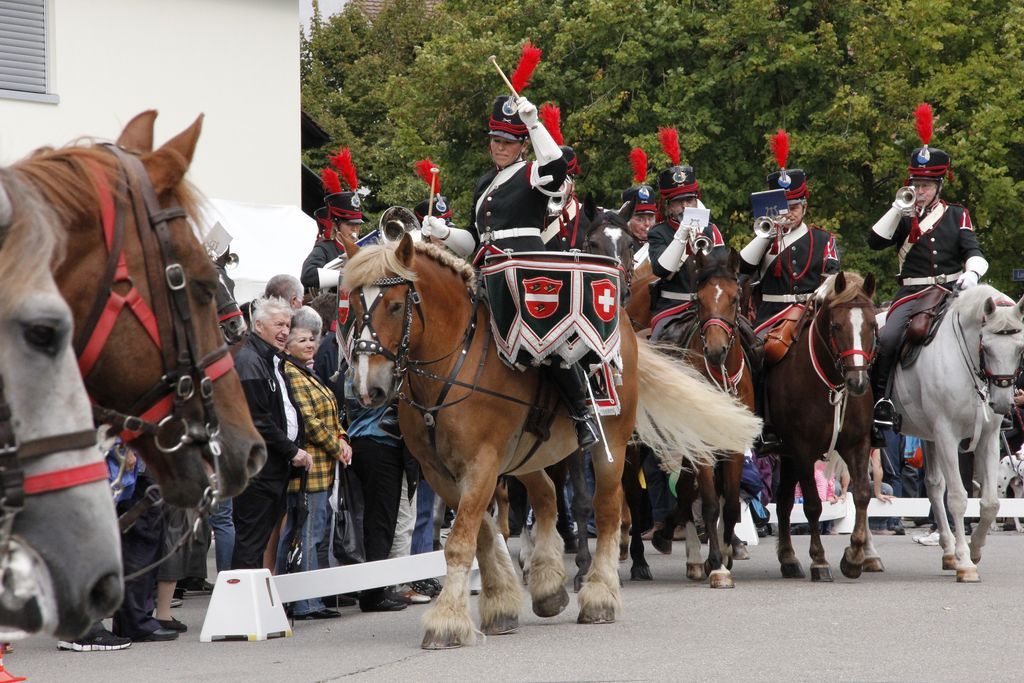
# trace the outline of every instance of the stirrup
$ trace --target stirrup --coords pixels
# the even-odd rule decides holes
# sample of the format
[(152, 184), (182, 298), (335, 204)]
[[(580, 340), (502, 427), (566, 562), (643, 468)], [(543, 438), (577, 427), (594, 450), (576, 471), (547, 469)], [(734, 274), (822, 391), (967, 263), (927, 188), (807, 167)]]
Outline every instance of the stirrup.
[(876, 402), (873, 409), (873, 423), (880, 428), (886, 428), (898, 431), (900, 422), (893, 402), (887, 397), (883, 397)]
[(756, 437), (752, 448), (760, 455), (765, 455), (773, 453), (777, 453), (782, 446), (782, 442), (778, 435), (770, 427), (765, 427), (760, 434)]

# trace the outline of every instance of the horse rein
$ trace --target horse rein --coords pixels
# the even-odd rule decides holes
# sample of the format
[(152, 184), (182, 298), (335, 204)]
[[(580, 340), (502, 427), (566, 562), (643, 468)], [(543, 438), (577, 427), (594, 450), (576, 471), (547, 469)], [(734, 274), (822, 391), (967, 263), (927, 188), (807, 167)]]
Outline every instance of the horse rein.
[[(162, 357), (164, 373), (157, 383), (134, 402), (126, 413), (94, 403), (94, 417), (98, 424), (110, 424), (126, 443), (143, 434), (152, 437), (158, 450), (169, 455), (188, 445), (197, 445), (210, 460), (216, 477), (219, 473), (220, 445), (220, 428), (213, 403), (213, 383), (234, 366), (226, 344), (200, 357), (193, 312), (186, 292), (187, 276), (171, 242), (170, 222), (187, 218), (184, 209), (177, 203), (166, 209), (162, 208), (140, 158), (113, 145), (105, 145), (117, 161), (117, 187), (112, 191), (105, 172), (98, 164), (93, 164), (93, 180), (100, 202), (103, 232), (108, 252), (105, 274), (99, 292), (80, 332), (75, 346), (83, 379), (87, 379), (99, 359), (120, 314), (126, 307), (133, 313)], [(136, 289), (128, 269), (124, 252), (126, 212), (135, 212), (135, 224), (144, 257), (144, 269), (152, 297), (164, 286), (168, 295), (153, 309)], [(197, 425), (184, 415), (185, 405), (198, 391), (201, 403), (201, 421)], [(161, 434), (173, 423), (181, 424), (181, 433), (176, 443), (161, 443)], [(114, 292), (114, 285), (126, 283), (130, 288), (124, 296)], [(202, 504), (210, 497), (204, 493)]]

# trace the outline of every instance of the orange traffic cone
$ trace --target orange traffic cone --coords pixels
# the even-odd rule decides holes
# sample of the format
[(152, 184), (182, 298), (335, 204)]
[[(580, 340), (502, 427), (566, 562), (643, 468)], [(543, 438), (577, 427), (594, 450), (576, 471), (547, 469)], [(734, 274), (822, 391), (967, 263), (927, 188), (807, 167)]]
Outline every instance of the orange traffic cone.
[(0, 643), (0, 683), (15, 683), (28, 680), (26, 677), (15, 676), (6, 671), (3, 664), (3, 656), (7, 649), (8, 645), (7, 643)]

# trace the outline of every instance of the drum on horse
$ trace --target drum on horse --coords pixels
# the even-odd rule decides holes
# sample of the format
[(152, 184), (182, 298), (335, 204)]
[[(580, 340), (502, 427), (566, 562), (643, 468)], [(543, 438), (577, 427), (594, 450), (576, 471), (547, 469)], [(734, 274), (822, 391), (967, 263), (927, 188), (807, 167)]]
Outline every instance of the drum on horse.
[[(400, 422), (406, 445), (419, 461), (430, 484), (458, 514), (444, 550), (448, 568), (445, 588), (425, 618), (424, 648), (456, 647), (474, 641), (476, 631), (468, 613), (469, 573), (474, 554), (479, 562), (483, 587), (479, 603), (483, 633), (508, 633), (518, 629), (521, 593), (506, 546), (497, 539), (493, 521), (485, 514), (498, 474), (514, 473), (526, 486), (536, 514), (536, 545), (531, 561), (530, 590), (536, 615), (557, 616), (568, 605), (561, 542), (555, 529), (555, 491), (543, 468), (577, 449), (574, 426), (553, 391), (543, 391), (539, 369), (514, 370), (503, 363), (491, 338), (488, 308), (475, 292), (476, 274), (467, 264), (432, 245), (417, 244), (406, 236), (395, 246), (356, 247), (346, 243), (349, 259), (344, 286), (349, 292), (350, 340), (354, 347), (350, 378), (363, 405), (380, 406), (400, 396)], [(726, 395), (710, 390), (693, 372), (637, 341), (624, 318), (620, 320), (623, 386), (619, 387), (620, 414), (603, 419), (604, 442), (595, 448), (597, 543), (594, 563), (579, 594), (579, 623), (613, 622), (620, 602), (616, 554), (623, 452), (635, 428), (660, 451), (697, 462), (711, 458), (714, 450), (744, 448), (757, 433), (759, 421)], [(549, 426), (547, 441), (533, 434), (526, 423), (533, 421)], [(604, 457), (605, 444), (614, 458)]]
[(12, 166), (16, 175), (38, 190), (55, 211), (75, 246), (74, 258), (68, 258), (54, 270), (56, 281), (74, 316), (79, 367), (92, 400), (97, 421), (108, 424), (138, 451), (162, 486), (164, 500), (176, 505), (208, 507), (215, 495), (227, 498), (239, 493), (266, 459), (266, 449), (250, 418), (242, 388), (218, 328), (214, 296), (219, 285), (216, 270), (185, 219), (194, 214), (195, 194), (184, 180), (200, 135), (201, 119), (153, 152), (154, 111), (147, 111), (130, 120), (115, 145), (92, 145), (40, 150)]
[[(999, 507), (997, 479), (1001, 417), (1011, 410), (1016, 379), (1021, 371), (1021, 359), (1024, 348), (1024, 298), (1016, 303), (989, 285), (979, 285), (955, 295), (931, 342), (922, 347), (913, 365), (894, 368), (893, 399), (902, 420), (901, 432), (922, 438), (925, 443), (925, 479), (943, 550), (942, 569), (955, 569), (958, 582), (978, 582), (977, 567), (986, 538)], [(981, 485), (980, 521), (975, 527), (968, 547), (964, 524), (968, 493), (963, 486), (958, 467), (958, 444), (969, 440), (968, 451), (974, 452), (974, 476)], [(945, 492), (955, 528), (950, 530), (943, 501)]]
[(77, 637), (119, 605), (122, 597), (120, 538), (109, 485), (107, 467), (98, 449), (89, 401), (77, 369), (71, 342), (73, 322), (69, 308), (60, 295), (50, 270), (63, 254), (64, 239), (58, 219), (36, 192), (7, 169), (0, 169), (0, 330), (0, 583), (0, 626), (4, 639), (40, 632), (68, 639)]
[(765, 369), (768, 416), (780, 437), (780, 479), (776, 498), (779, 529), (777, 552), (783, 578), (804, 578), (804, 573), (793, 548), (789, 523), (795, 497), (795, 485), (799, 483), (803, 493), (803, 510), (810, 526), (811, 581), (832, 581), (832, 573), (821, 542), (819, 521), (822, 507), (814, 477), (815, 463), (836, 451), (849, 468), (856, 511), (855, 526), (840, 566), (844, 576), (857, 579), (863, 571), (883, 571), (883, 565), (872, 543), (867, 524), (867, 508), (871, 495), (868, 470), (872, 404), (868, 372), (873, 359), (877, 329), (872, 298), (876, 286), (872, 273), (864, 278), (850, 271), (829, 276), (817, 290), (799, 325), (795, 340), (782, 360)]

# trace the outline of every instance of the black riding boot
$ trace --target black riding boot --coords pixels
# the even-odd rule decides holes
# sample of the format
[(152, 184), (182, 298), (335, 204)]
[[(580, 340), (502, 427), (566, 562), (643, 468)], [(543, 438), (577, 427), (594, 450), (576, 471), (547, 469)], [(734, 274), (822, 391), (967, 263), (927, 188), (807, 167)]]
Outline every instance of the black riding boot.
[(872, 447), (880, 448), (885, 446), (884, 429), (890, 429), (898, 432), (900, 428), (900, 416), (896, 413), (895, 406), (887, 395), (888, 385), (892, 362), (886, 355), (879, 353), (872, 368), (872, 387), (876, 400), (873, 410), (873, 423), (871, 433), (871, 443)]
[(587, 390), (584, 383), (586, 380), (576, 364), (567, 369), (556, 365), (548, 366), (547, 374), (555, 383), (558, 388), (574, 422), (579, 448), (586, 448), (596, 443), (599, 439), (598, 430), (595, 417), (587, 401)]
[(778, 452), (782, 445), (781, 439), (775, 431), (769, 420), (767, 410), (767, 393), (762, 372), (753, 372), (752, 377), (754, 385), (755, 399), (755, 413), (762, 418), (762, 429), (753, 446), (759, 456)]

